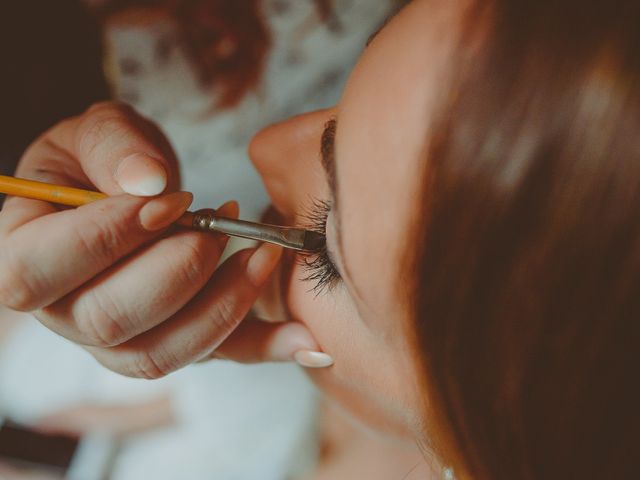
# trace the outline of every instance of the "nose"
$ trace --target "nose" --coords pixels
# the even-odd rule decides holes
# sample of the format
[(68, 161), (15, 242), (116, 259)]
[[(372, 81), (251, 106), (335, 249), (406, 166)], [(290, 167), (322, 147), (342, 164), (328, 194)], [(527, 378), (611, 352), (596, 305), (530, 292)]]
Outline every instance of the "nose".
[(325, 124), (335, 113), (334, 109), (325, 109), (297, 116), (270, 126), (257, 133), (252, 140), (249, 147), (249, 155), (261, 176), (275, 208), (287, 222), (294, 222), (298, 213), (314, 198), (326, 198), (327, 188), (320, 161), (320, 141)]

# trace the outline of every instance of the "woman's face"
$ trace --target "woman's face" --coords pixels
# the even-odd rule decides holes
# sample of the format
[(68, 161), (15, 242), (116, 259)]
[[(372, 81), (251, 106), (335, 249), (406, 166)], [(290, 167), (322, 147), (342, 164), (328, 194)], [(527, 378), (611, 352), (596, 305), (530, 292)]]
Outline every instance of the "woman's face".
[[(414, 224), (422, 209), (418, 202), (430, 119), (439, 85), (443, 81), (448, 48), (451, 44), (456, 2), (418, 0), (399, 13), (370, 43), (353, 73), (340, 103), (334, 109), (305, 114), (267, 128), (256, 135), (250, 148), (250, 155), (263, 178), (280, 221), (305, 225), (314, 199), (331, 205), (326, 221), (327, 246), (330, 260), (339, 276), (323, 286), (303, 279), (315, 273), (327, 274), (333, 269), (310, 271), (299, 262), (285, 261), (278, 285), (282, 303), (267, 309), (265, 315), (302, 322), (309, 328), (324, 352), (332, 356), (335, 363), (331, 368), (308, 371), (318, 386), (346, 409), (374, 427), (401, 434), (408, 433), (420, 411), (418, 372), (412, 345), (410, 307), (407, 294), (412, 280), (406, 261), (408, 250), (413, 249)], [(323, 130), (331, 118), (337, 120), (335, 137)]]

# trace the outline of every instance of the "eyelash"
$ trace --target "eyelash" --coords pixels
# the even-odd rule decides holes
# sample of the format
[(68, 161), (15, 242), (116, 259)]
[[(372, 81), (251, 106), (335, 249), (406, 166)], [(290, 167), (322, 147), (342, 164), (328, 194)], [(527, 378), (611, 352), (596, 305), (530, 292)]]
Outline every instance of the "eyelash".
[[(305, 275), (301, 280), (315, 283), (310, 291), (315, 292), (316, 296), (333, 289), (341, 278), (340, 274), (330, 256), (325, 243), (325, 245), (317, 251), (306, 254), (300, 257), (300, 262), (305, 270)], [(330, 202), (325, 200), (314, 199), (311, 206), (303, 216), (307, 221), (305, 227), (307, 229), (321, 234), (326, 236), (326, 227), (328, 216), (332, 207)]]

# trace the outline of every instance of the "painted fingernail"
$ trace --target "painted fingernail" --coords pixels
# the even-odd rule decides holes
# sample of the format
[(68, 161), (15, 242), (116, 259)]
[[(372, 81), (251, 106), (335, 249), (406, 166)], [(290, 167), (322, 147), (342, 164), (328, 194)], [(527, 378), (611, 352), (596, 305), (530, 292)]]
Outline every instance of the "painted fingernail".
[(184, 213), (191, 203), (193, 199), (193, 195), (189, 192), (178, 191), (154, 199), (145, 204), (138, 213), (141, 226), (148, 231), (156, 231), (166, 227), (177, 220)]
[(313, 351), (305, 350), (300, 350), (295, 353), (294, 356), (295, 361), (301, 366), (308, 368), (325, 368), (333, 365), (334, 362), (332, 357), (322, 352)]
[(278, 262), (282, 254), (282, 247), (275, 245), (264, 243), (252, 255), (247, 265), (247, 274), (251, 282), (257, 287), (262, 286), (274, 269)]
[(275, 361), (292, 361), (296, 352), (304, 350), (313, 351), (318, 349), (318, 345), (309, 331), (304, 325), (296, 322), (289, 322), (281, 326), (274, 334), (271, 340), (267, 354), (268, 358)]
[(166, 187), (167, 181), (167, 175), (165, 169), (159, 160), (145, 154), (136, 153), (127, 157), (120, 162), (115, 174), (115, 179), (123, 190), (127, 193), (138, 196), (153, 196), (162, 193)]

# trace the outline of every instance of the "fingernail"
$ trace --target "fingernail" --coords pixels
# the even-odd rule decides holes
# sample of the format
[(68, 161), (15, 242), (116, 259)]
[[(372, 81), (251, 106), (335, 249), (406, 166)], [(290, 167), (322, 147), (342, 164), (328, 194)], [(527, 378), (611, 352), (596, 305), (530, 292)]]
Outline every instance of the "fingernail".
[(301, 350), (313, 351), (318, 349), (318, 345), (311, 334), (305, 326), (296, 322), (290, 322), (282, 325), (275, 333), (271, 340), (267, 354), (268, 358), (275, 361), (290, 361), (294, 359), (294, 354)]
[(237, 218), (239, 215), (239, 206), (238, 201), (232, 200), (225, 203), (216, 210), (216, 214), (228, 218)]
[(192, 193), (179, 191), (168, 194), (154, 199), (145, 204), (141, 209), (139, 213), (139, 220), (144, 229), (148, 231), (156, 231), (168, 226), (177, 220), (187, 210), (193, 199)]
[(275, 245), (264, 243), (252, 255), (247, 265), (247, 274), (251, 282), (257, 287), (262, 286), (274, 269), (280, 258), (282, 253), (282, 247)]
[(325, 368), (333, 365), (334, 362), (332, 357), (324, 353), (315, 351), (303, 350), (299, 350), (294, 355), (294, 359), (300, 366), (310, 368)]
[(167, 181), (167, 175), (165, 170), (159, 160), (148, 155), (136, 153), (127, 157), (120, 162), (115, 174), (115, 179), (123, 190), (127, 193), (138, 196), (153, 196), (162, 193), (166, 187)]

